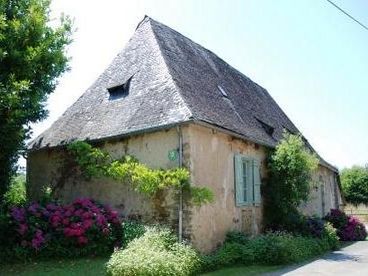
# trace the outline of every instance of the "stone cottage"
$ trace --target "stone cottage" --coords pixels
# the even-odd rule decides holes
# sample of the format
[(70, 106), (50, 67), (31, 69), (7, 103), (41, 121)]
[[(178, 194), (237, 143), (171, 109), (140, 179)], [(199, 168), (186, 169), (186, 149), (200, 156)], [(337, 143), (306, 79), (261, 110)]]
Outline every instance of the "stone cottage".
[[(262, 220), (262, 200), (260, 186), (265, 177), (265, 153), (267, 148), (275, 146), (281, 138), (284, 130), (294, 133), (300, 133), (266, 90), (232, 67), (213, 53), (172, 29), (146, 16), (126, 46), (92, 85), (52, 126), (33, 141), (29, 146), (27, 170), (30, 197), (36, 199), (44, 186), (54, 187), (58, 198), (66, 202), (81, 196), (88, 196), (110, 204), (126, 216), (138, 216), (146, 221), (163, 220), (180, 228), (196, 247), (203, 251), (211, 250), (222, 241), (226, 232), (230, 230), (239, 230), (256, 235), (261, 230)], [(64, 167), (65, 145), (75, 140), (87, 140), (118, 157), (127, 154), (133, 155), (152, 168), (170, 168), (182, 166), (189, 168), (193, 185), (207, 185), (215, 194), (215, 202), (201, 207), (186, 206), (181, 210), (177, 201), (167, 195), (151, 200), (110, 179), (95, 179), (87, 181), (77, 176), (72, 169)], [(308, 214), (324, 215), (331, 208), (337, 208), (342, 203), (338, 180), (338, 170), (320, 157), (310, 201), (300, 208)], [(306, 139), (307, 146), (315, 152)]]

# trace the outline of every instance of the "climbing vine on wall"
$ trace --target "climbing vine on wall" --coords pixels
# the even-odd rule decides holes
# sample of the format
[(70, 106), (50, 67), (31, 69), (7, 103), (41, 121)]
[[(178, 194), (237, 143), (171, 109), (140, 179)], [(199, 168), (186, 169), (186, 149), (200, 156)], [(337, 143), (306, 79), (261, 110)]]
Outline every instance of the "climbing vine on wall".
[(72, 155), (79, 166), (84, 177), (89, 178), (96, 178), (107, 177), (123, 183), (127, 183), (131, 185), (136, 192), (152, 197), (158, 192), (165, 189), (172, 188), (178, 192), (181, 188), (190, 195), (190, 201), (193, 205), (200, 206), (207, 203), (213, 202), (214, 196), (212, 191), (206, 187), (195, 187), (190, 184), (190, 175), (188, 170), (184, 168), (165, 169), (153, 169), (141, 163), (132, 156), (126, 155), (119, 159), (115, 159), (107, 152), (93, 146), (86, 142), (80, 141), (72, 142), (68, 147), (68, 151)]

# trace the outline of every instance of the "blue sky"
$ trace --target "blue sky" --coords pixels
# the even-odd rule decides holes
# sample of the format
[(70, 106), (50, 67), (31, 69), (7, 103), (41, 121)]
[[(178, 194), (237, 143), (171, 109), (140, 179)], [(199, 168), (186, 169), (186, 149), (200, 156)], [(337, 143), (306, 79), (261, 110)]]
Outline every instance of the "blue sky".
[[(355, 164), (364, 164), (368, 162), (368, 31), (363, 28), (340, 12), (325, 0), (301, 0), (297, 1), (285, 0), (239, 0), (227, 1), (223, 0), (157, 1), (120, 1), (54, 0), (52, 6), (52, 15), (56, 16), (62, 12), (74, 17), (77, 30), (74, 36), (74, 41), (68, 51), (72, 58), (71, 70), (62, 77), (55, 92), (48, 101), (49, 119), (34, 125), (34, 137), (51, 125), (92, 83), (123, 47), (132, 35), (136, 26), (145, 14), (173, 28), (212, 51), (256, 82), (268, 90), (281, 107), (321, 155), (329, 162), (341, 168)], [(335, 0), (333, 1), (368, 26), (368, 0)]]

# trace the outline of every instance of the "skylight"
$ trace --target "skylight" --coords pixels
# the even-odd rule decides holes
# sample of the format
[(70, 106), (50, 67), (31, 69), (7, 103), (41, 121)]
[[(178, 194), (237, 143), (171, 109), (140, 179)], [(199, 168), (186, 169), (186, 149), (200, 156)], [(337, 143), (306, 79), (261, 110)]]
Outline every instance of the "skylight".
[(223, 97), (224, 97), (228, 98), (228, 94), (226, 92), (224, 88), (219, 85), (217, 86)]

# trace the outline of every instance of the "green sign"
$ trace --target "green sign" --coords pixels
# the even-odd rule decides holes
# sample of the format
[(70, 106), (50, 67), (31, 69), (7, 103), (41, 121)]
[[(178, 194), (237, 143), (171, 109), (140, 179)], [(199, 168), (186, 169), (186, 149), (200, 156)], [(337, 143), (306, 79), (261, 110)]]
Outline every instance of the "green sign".
[(170, 161), (174, 161), (177, 160), (178, 156), (178, 152), (175, 148), (175, 150), (170, 150), (168, 153), (168, 158)]

